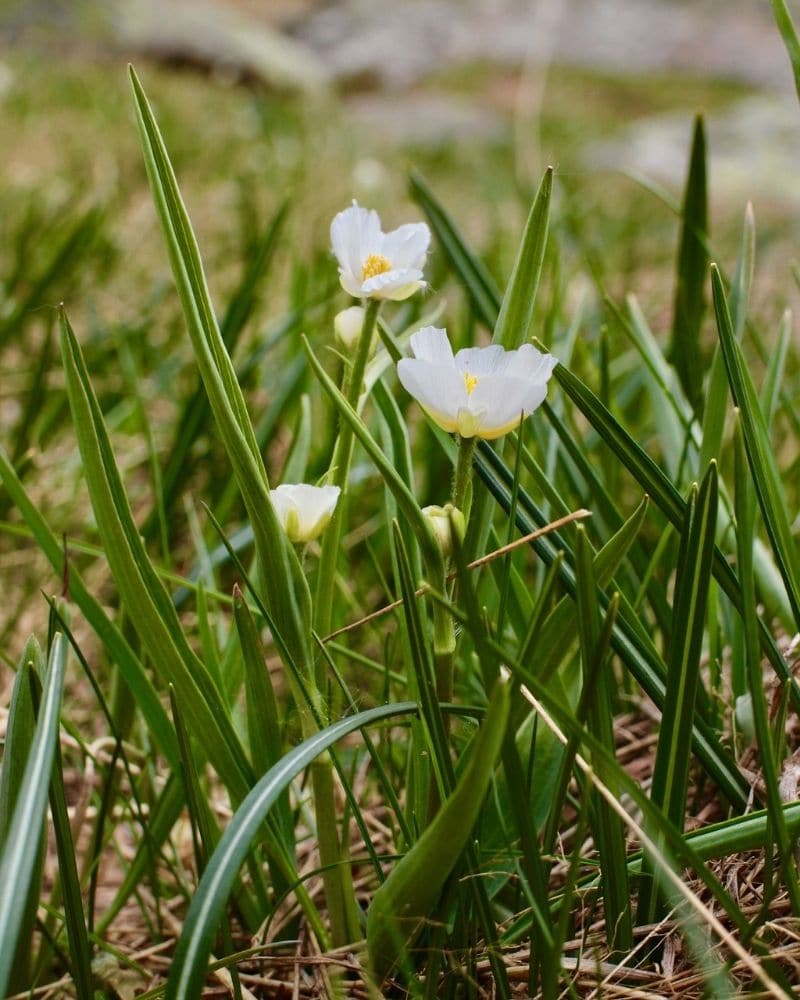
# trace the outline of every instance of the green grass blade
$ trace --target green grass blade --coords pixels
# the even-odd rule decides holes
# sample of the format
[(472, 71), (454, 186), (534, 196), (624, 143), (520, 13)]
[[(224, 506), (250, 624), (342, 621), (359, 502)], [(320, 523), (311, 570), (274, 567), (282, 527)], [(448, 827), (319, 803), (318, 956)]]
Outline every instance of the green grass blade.
[(28, 887), (40, 853), (40, 838), (37, 832), (43, 829), (52, 769), (59, 729), (59, 717), (66, 662), (67, 645), (59, 634), (52, 644), (43, 685), (43, 697), (30, 746), (21, 787), (0, 856), (0, 995), (5, 996), (12, 969), (16, 946), (26, 909)]
[[(718, 498), (716, 464), (712, 462), (699, 490), (694, 486), (687, 507), (679, 554), (665, 698), (650, 797), (679, 831), (683, 829), (692, 745), (692, 735), (697, 691), (700, 684), (700, 660), (706, 621), (706, 606), (710, 581)], [(652, 881), (646, 880), (642, 886), (637, 917), (639, 924), (649, 924), (655, 921), (658, 898)]]
[(766, 792), (767, 811), (777, 845), (782, 870), (794, 915), (800, 915), (800, 886), (794, 854), (794, 840), (789, 836), (778, 782), (779, 761), (774, 748), (758, 642), (755, 582), (753, 567), (752, 539), (755, 533), (756, 511), (753, 488), (747, 463), (741, 423), (737, 420), (734, 437), (735, 455), (735, 503), (737, 527), (737, 557), (743, 596), (743, 614), (746, 677), (751, 700), (754, 725)]
[[(288, 203), (284, 202), (278, 209), (261, 237), (256, 243), (243, 276), (229, 303), (221, 324), (221, 334), (228, 351), (232, 352), (256, 304), (258, 290), (273, 258), (288, 210)], [(205, 425), (209, 412), (209, 403), (201, 384), (188, 400), (178, 421), (176, 438), (165, 464), (163, 477), (165, 509), (171, 509), (190, 466), (189, 454), (193, 444)]]
[[(651, 639), (630, 606), (621, 595), (620, 610), (612, 637), (612, 646), (633, 676), (659, 707), (664, 705), (666, 667)], [(694, 727), (695, 751), (727, 799), (739, 810), (746, 808), (750, 789), (729, 755), (722, 747), (716, 734), (702, 718), (696, 717)], [(511, 472), (490, 448), (478, 447), (476, 463), (480, 475), (503, 510), (510, 510), (510, 486)], [(548, 522), (524, 490), (520, 490), (517, 525), (521, 533), (528, 534)], [(532, 541), (531, 546), (547, 565), (552, 564), (559, 550), (570, 556), (569, 548), (556, 532)], [(561, 571), (562, 583), (569, 594), (575, 594), (575, 577), (570, 562), (565, 558)], [(597, 598), (604, 609), (607, 605), (607, 596), (598, 590)], [(546, 676), (539, 674), (540, 679), (547, 680)]]
[[(27, 641), (17, 668), (7, 719), (0, 780), (0, 852), (8, 838), (15, 807), (24, 786), (26, 766), (35, 729), (36, 717), (33, 699), (32, 679), (44, 672), (44, 659), (36, 638), (32, 636)], [(31, 986), (32, 939), (41, 889), (45, 841), (42, 833), (38, 851), (27, 890), (25, 906), (20, 922), (20, 926), (8, 988), (9, 995), (24, 991)]]
[(708, 211), (705, 131), (702, 117), (698, 116), (695, 120), (689, 169), (684, 196), (681, 233), (677, 267), (677, 277), (670, 354), (687, 398), (695, 412), (699, 414), (702, 408), (702, 385), (704, 368), (701, 351), (700, 337), (704, 310), (704, 290), (708, 260), (707, 245), (708, 223)]
[(218, 429), (229, 458), (251, 522), (269, 604), (274, 618), (297, 662), (309, 668), (311, 661), (310, 622), (310, 592), (296, 553), (286, 538), (269, 499), (269, 483), (244, 398), (214, 314), (198, 248), (169, 157), (148, 101), (132, 67), (130, 74), (147, 172), (163, 231), (176, 284), (198, 366)]
[[(591, 550), (583, 527), (578, 525), (576, 549), (576, 598), (578, 627), (585, 684), (596, 674), (601, 674), (594, 683), (594, 695), (589, 702), (587, 717), (590, 730), (611, 757), (615, 751), (613, 712), (609, 690), (610, 676), (606, 669), (610, 631), (605, 635), (605, 642), (601, 643), (600, 611), (596, 598), (597, 586), (593, 567)], [(616, 956), (627, 954), (633, 941), (624, 829), (619, 816), (609, 808), (608, 802), (599, 797), (594, 797), (591, 822), (602, 873), (606, 933), (612, 954)], [(601, 760), (593, 760), (593, 765), (604, 784), (618, 795), (618, 790), (613, 773), (607, 772)], [(613, 603), (609, 608), (609, 619), (613, 622)]]
[(503, 743), (510, 704), (510, 674), (499, 675), (492, 692), (486, 716), (455, 788), (420, 838), (397, 864), (384, 883), (373, 896), (367, 916), (367, 939), (370, 967), (377, 983), (381, 983), (397, 963), (407, 944), (430, 914), (446, 880), (456, 865), (479, 815)]
[(187, 641), (168, 593), (150, 561), (136, 527), (114, 459), (109, 440), (79, 347), (66, 317), (63, 313), (62, 349), (69, 400), (91, 501), (110, 567), (121, 596), (131, 615), (132, 623), (164, 679), (175, 686), (191, 732), (207, 746), (213, 765), (235, 798), (243, 798), (252, 780), (252, 773), (215, 684)]
[(792, 315), (790, 310), (786, 310), (783, 314), (779, 328), (777, 342), (770, 356), (766, 376), (760, 396), (760, 403), (767, 429), (771, 428), (779, 400), (788, 352), (792, 336)]
[[(684, 511), (684, 502), (671, 481), (583, 382), (561, 364), (555, 368), (555, 377), (570, 398), (598, 432), (606, 446), (612, 450), (672, 524), (680, 530)], [(762, 649), (781, 678), (791, 683), (793, 704), (800, 706), (800, 691), (790, 675), (786, 664), (768, 628), (760, 620), (759, 632)], [(735, 607), (741, 607), (741, 595), (736, 575), (722, 552), (715, 548), (713, 568), (714, 576)]]
[(528, 340), (533, 320), (533, 314), (547, 241), (550, 205), (553, 180), (553, 168), (547, 167), (531, 208), (512, 272), (494, 330), (493, 341), (508, 350), (517, 348)]
[(788, 517), (786, 500), (762, 410), (740, 346), (735, 338), (719, 270), (712, 264), (712, 286), (719, 338), (733, 398), (740, 411), (743, 435), (750, 467), (763, 519), (790, 603), (797, 627), (800, 628), (800, 560)]
[(315, 734), (288, 753), (259, 780), (237, 810), (211, 858), (193, 899), (173, 959), (166, 991), (166, 1000), (193, 1000), (200, 994), (212, 940), (240, 868), (271, 809), (293, 780), (321, 754), (342, 738), (360, 729), (386, 720), (401, 718), (417, 711), (416, 703), (397, 703), (386, 705), (356, 714), (338, 722)]
[[(728, 405), (727, 382), (724, 359), (718, 343), (714, 351), (703, 414), (702, 439), (699, 468), (706, 469), (711, 460), (720, 457), (726, 411)], [(755, 250), (755, 223), (752, 204), (748, 203), (745, 213), (735, 277), (731, 290), (731, 307), (737, 341), (741, 340), (746, 318), (752, 284)]]
[(772, 0), (772, 7), (775, 20), (784, 42), (791, 65), (797, 91), (800, 98), (800, 41), (790, 13), (786, 4), (785, 0)]
[(69, 946), (70, 967), (73, 981), (78, 1000), (95, 1000), (92, 967), (92, 952), (88, 936), (73, 838), (68, 813), (60, 748), (56, 742), (50, 785), (50, 804), (57, 851), (59, 882), (63, 898), (63, 909)]

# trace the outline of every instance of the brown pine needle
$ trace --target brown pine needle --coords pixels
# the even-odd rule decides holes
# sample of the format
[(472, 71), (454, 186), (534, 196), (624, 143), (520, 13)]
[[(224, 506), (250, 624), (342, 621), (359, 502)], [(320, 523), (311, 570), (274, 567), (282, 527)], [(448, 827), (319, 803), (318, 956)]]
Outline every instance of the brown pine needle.
[[(581, 508), (503, 546), (469, 563), (466, 568), (470, 570), (483, 566), (540, 537), (574, 522), (591, 516), (592, 512), (586, 509)], [(321, 642), (327, 642), (389, 613), (402, 605), (404, 600), (399, 599), (350, 624), (343, 626), (324, 637)], [(422, 596), (431, 588), (426, 584), (415, 590), (415, 596)], [(456, 572), (451, 572), (446, 579), (451, 580), (455, 578)]]

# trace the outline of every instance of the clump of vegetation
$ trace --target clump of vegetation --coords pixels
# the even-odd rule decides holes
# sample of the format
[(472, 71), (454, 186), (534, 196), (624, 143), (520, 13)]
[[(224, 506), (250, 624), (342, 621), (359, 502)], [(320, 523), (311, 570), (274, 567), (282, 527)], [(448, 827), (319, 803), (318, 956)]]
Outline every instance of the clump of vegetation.
[[(411, 173), (412, 210), (392, 211), (399, 228), (384, 233), (377, 214), (355, 204), (334, 216), (328, 244), (289, 239), (293, 205), (277, 199), (268, 218), (244, 183), (241, 245), (216, 278), (225, 308), (218, 313), (169, 151), (139, 79), (130, 75), (149, 188), (181, 306), (147, 273), (139, 321), (106, 330), (91, 309), (62, 305), (33, 331), (30, 311), (65, 274), (88, 286), (114, 271), (105, 214), (88, 204), (53, 228), (46, 208), (18, 222), (5, 276), (0, 342), (9, 359), (0, 501), (9, 562), (4, 657), (10, 681), (0, 796), (0, 994), (194, 998), (203, 994), (336, 996), (795, 995), (800, 887), (795, 856), (798, 831), (796, 638), (800, 625), (800, 558), (797, 547), (797, 367), (788, 312), (773, 335), (751, 313), (756, 221), (747, 207), (735, 262), (712, 261), (705, 128), (696, 120), (683, 201), (668, 339), (656, 337), (636, 297), (613, 298), (595, 245), (588, 253), (594, 288), (579, 295), (561, 243), (582, 238), (568, 190), (558, 218), (552, 169), (541, 178), (504, 282), (482, 261), (429, 181)], [(268, 289), (280, 289), (290, 306), (254, 331)], [(26, 275), (32, 241), (50, 234), (42, 265)], [(13, 650), (44, 605), (48, 624)]]

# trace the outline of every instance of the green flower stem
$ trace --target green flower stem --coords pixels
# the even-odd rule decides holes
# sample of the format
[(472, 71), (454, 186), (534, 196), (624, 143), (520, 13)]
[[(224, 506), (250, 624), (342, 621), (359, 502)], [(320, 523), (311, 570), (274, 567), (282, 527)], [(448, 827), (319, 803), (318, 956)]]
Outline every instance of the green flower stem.
[(468, 518), (468, 510), (464, 508), (467, 490), (471, 479), (472, 461), (477, 441), (475, 436), (466, 438), (460, 437), (459, 442), (457, 460), (453, 483), (452, 504), (463, 513), (466, 522)]
[(356, 908), (355, 895), (349, 865), (344, 864), (337, 829), (337, 816), (332, 761), (326, 753), (310, 766), (317, 826), (317, 836), (324, 888), (331, 934), (331, 943), (334, 948), (342, 947), (359, 939), (363, 934), (358, 925), (352, 926), (351, 916)]
[[(362, 935), (356, 917), (357, 905), (350, 867), (345, 863), (339, 837), (332, 764), (328, 756), (312, 766), (312, 780), (320, 860), (333, 946), (340, 947), (358, 939)], [(330, 632), (335, 588), (336, 566), (340, 550), (346, 504), (342, 495), (322, 538), (314, 608), (316, 631), (323, 636)], [(367, 304), (361, 332), (351, 366), (346, 368), (343, 378), (342, 391), (350, 406), (357, 408), (380, 302), (372, 300)], [(331, 482), (345, 493), (353, 454), (354, 436), (351, 427), (342, 419), (331, 462)], [(319, 656), (315, 670), (315, 687), (320, 694), (325, 691), (327, 681), (325, 659)], [(335, 702), (328, 711), (331, 716), (337, 715)]]
[[(323, 534), (314, 607), (316, 632), (323, 637), (331, 631), (336, 565), (340, 549), (346, 505), (343, 496), (337, 505), (330, 523)], [(366, 307), (363, 325), (351, 368), (346, 369), (341, 390), (348, 403), (356, 410), (363, 382), (366, 365), (380, 305), (378, 300), (370, 300)], [(342, 419), (330, 466), (331, 482), (345, 493), (352, 458), (354, 437), (351, 428)], [(323, 688), (325, 679), (325, 662), (320, 658), (316, 679), (319, 686)]]

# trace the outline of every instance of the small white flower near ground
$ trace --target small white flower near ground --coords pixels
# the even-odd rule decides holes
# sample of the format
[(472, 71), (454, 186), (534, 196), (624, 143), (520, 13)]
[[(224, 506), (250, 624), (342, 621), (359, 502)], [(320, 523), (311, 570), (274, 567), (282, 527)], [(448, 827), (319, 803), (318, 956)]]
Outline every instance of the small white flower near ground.
[(397, 367), (399, 379), (404, 387), (443, 430), (466, 438), (475, 437), (492, 440), (516, 428), (521, 418), (533, 412), (545, 399), (548, 381), (557, 363), (554, 355), (544, 354), (528, 343), (508, 352), (498, 345), (462, 349), (454, 355), (445, 330), (426, 326), (411, 336), (411, 347), (414, 357), (400, 360)]
[(423, 223), (406, 224), (388, 233), (383, 233), (377, 212), (360, 207), (354, 200), (352, 206), (337, 214), (332, 221), (330, 231), (332, 247), (338, 262), (341, 285), (348, 294), (358, 298), (403, 300), (425, 287), (423, 272), (431, 237), (429, 227)]
[(332, 516), (341, 492), (340, 488), (328, 485), (320, 487), (303, 484), (283, 484), (270, 491), (270, 498), (277, 515), (290, 541), (297, 543), (305, 543), (317, 538), (328, 524)]

